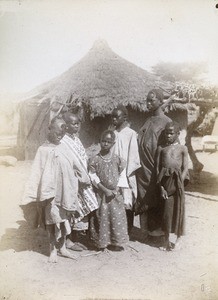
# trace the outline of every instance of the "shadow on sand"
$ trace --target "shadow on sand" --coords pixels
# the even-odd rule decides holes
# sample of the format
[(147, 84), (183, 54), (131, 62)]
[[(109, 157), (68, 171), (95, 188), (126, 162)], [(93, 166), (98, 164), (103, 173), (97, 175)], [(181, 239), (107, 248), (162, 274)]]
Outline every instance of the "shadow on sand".
[(49, 254), (49, 245), (46, 231), (41, 228), (33, 229), (29, 226), (27, 222), (23, 220), (19, 221), (16, 222), (20, 225), (18, 229), (14, 228), (10, 228), (6, 229), (5, 233), (2, 237), (0, 241), (0, 251), (2, 251), (12, 249), (17, 252), (26, 251), (33, 251), (48, 256)]
[(134, 226), (131, 232), (130, 237), (130, 241), (135, 242), (140, 242), (140, 243), (148, 245), (148, 246), (158, 248), (163, 245), (164, 241), (164, 236), (155, 236), (157, 237), (152, 236), (144, 237), (142, 233), (141, 229), (135, 226)]
[[(186, 192), (190, 192), (201, 193), (207, 195), (218, 196), (218, 177), (217, 177), (213, 174), (209, 172), (203, 171), (198, 175), (194, 174), (192, 170), (189, 170), (191, 179), (189, 184), (185, 187)], [(209, 198), (208, 196), (208, 200), (210, 200)]]
[(49, 255), (49, 246), (47, 233), (44, 228), (40, 227), (39, 220), (39, 216), (36, 207), (36, 203), (31, 203), (31, 204), (20, 206), (23, 212), (24, 220), (20, 220), (16, 222), (19, 226), (19, 228), (7, 228), (4, 235), (1, 237), (0, 244), (0, 251), (12, 249), (17, 252), (26, 251), (32, 251), (37, 252), (44, 255)]

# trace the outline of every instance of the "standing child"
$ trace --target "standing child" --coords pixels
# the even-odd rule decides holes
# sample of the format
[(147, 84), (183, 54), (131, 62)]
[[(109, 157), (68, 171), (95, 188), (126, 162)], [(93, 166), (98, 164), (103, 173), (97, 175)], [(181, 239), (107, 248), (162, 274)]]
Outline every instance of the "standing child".
[[(98, 208), (98, 202), (92, 187), (91, 182), (87, 185), (80, 184), (78, 190), (79, 196), (78, 198), (81, 209), (80, 218), (77, 219), (73, 227), (72, 234), (67, 240), (67, 248), (77, 251), (81, 251), (86, 248), (82, 243), (78, 242), (80, 236), (80, 232), (88, 231), (88, 214)], [(87, 160), (88, 160), (85, 149), (78, 136), (81, 123), (78, 115), (74, 114), (70, 112), (66, 112), (63, 116), (66, 123), (66, 133), (62, 140), (61, 139), (61, 144), (66, 147), (66, 150), (69, 156), (68, 159), (77, 162), (78, 172), (86, 174), (88, 178)]]
[[(90, 179), (82, 174), (78, 174), (78, 167), (74, 161), (68, 162), (68, 154), (65, 148), (63, 148), (60, 142), (65, 133), (65, 122), (57, 118), (51, 122), (49, 129), (48, 140), (38, 150), (34, 161), (30, 179), (27, 185), (24, 199), (26, 204), (27, 203), (36, 201), (39, 205), (43, 203), (44, 208), (46, 229), (49, 235), (50, 251), (49, 262), (57, 262), (57, 247), (61, 255), (72, 259), (76, 258), (66, 248), (66, 236), (71, 233), (71, 219), (75, 219), (74, 216), (80, 212), (80, 208), (78, 204), (78, 177), (84, 181), (88, 181)], [(68, 178), (70, 178), (70, 186)]]
[(93, 183), (97, 190), (97, 196), (99, 203), (99, 209), (90, 215), (90, 236), (91, 240), (97, 248), (102, 250), (108, 247), (110, 250), (117, 251), (124, 250), (123, 245), (128, 241), (126, 216), (125, 212), (124, 203), (121, 191), (118, 185), (119, 178), (121, 173), (125, 167), (125, 161), (112, 152), (112, 148), (115, 142), (115, 135), (113, 131), (107, 130), (102, 133), (100, 144), (101, 148), (100, 152), (95, 157), (90, 160), (90, 176)]
[[(27, 220), (31, 220), (31, 223), (35, 223), (35, 227), (40, 226), (45, 227), (44, 210), (41, 204), (44, 199), (42, 195), (42, 178), (44, 171), (46, 163), (50, 154), (50, 153), (54, 152), (55, 147), (59, 144), (61, 140), (65, 133), (66, 125), (64, 120), (56, 117), (51, 122), (49, 126), (49, 130), (48, 134), (47, 139), (38, 149), (36, 154), (31, 168), (31, 172), (26, 185), (24, 195), (22, 201), (22, 206), (24, 210), (24, 214), (27, 215)], [(33, 218), (33, 213), (38, 219)]]
[(188, 152), (186, 146), (181, 145), (178, 138), (180, 133), (179, 125), (175, 122), (169, 122), (165, 128), (165, 140), (164, 144), (159, 146), (157, 152), (157, 181), (160, 188), (160, 195), (164, 202), (163, 205), (163, 221), (162, 228), (165, 234), (165, 243), (161, 250), (172, 250), (175, 246), (176, 242), (180, 236), (184, 235), (185, 207), (185, 199), (184, 186), (188, 177)]
[(125, 206), (127, 219), (128, 230), (129, 235), (133, 226), (134, 216), (133, 208), (137, 197), (137, 193), (136, 174), (135, 175), (136, 170), (140, 168), (140, 161), (138, 149), (137, 134), (134, 130), (129, 127), (128, 118), (128, 112), (125, 107), (120, 105), (112, 111), (112, 121), (115, 128), (116, 141), (114, 147), (115, 153), (126, 161), (126, 165), (125, 174), (122, 174), (122, 180), (120, 180), (120, 184)]

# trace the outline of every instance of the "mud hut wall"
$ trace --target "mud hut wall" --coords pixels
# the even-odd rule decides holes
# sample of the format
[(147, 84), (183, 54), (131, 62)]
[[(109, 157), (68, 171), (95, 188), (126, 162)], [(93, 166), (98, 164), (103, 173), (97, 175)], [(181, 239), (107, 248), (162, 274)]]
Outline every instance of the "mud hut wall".
[[(99, 143), (100, 137), (102, 132), (107, 129), (111, 123), (111, 115), (107, 115), (104, 117), (96, 117), (92, 120), (91, 120), (87, 117), (85, 121), (81, 124), (80, 138), (85, 148), (89, 148), (92, 144), (96, 144)], [(143, 125), (145, 121), (146, 116), (146, 112), (141, 112), (132, 108), (128, 107), (128, 111), (130, 127), (136, 131), (137, 133)], [(188, 122), (187, 111), (183, 111), (179, 110), (181, 111), (173, 111), (168, 113), (167, 115), (173, 120), (179, 123), (182, 130), (185, 131), (182, 135), (182, 136), (185, 134), (187, 127)], [(184, 137), (181, 138), (184, 139)]]
[[(47, 113), (49, 109), (49, 103), (45, 102), (38, 106), (33, 104), (23, 105), (21, 112), (21, 118), (19, 127), (18, 140), (18, 159), (24, 159), (29, 160), (34, 159), (34, 157), (38, 148), (46, 139), (48, 131), (49, 117), (49, 113)], [(101, 133), (108, 128), (111, 123), (111, 115), (107, 115), (104, 117), (96, 117), (92, 120), (90, 120), (89, 116), (86, 116), (81, 126), (80, 138), (85, 148), (87, 148), (94, 144), (98, 144), (100, 139)], [(130, 107), (128, 107), (129, 119), (130, 125), (137, 133), (144, 123), (146, 116), (146, 112), (141, 112)], [(187, 111), (173, 111), (166, 114), (171, 118), (179, 123), (182, 129), (187, 129)]]
[(96, 144), (99, 143), (100, 137), (102, 132), (108, 128), (111, 122), (111, 117), (107, 115), (108, 116), (102, 117), (97, 117), (92, 120), (91, 120), (87, 117), (81, 125), (80, 136), (80, 138), (85, 148), (86, 148), (90, 147), (92, 144)]
[(18, 133), (17, 148), (17, 155), (19, 159), (31, 160), (34, 159), (37, 150), (39, 146), (45, 142), (48, 133), (49, 117), (49, 106), (50, 108), (49, 102), (45, 102), (38, 105), (35, 103), (28, 103), (28, 104), (24, 102), (21, 107), (20, 112), (20, 121)]

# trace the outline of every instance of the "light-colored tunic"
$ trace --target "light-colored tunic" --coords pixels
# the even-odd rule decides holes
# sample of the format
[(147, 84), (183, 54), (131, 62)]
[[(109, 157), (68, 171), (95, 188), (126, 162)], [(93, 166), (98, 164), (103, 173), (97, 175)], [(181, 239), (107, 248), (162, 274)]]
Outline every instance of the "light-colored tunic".
[[(57, 204), (54, 199), (55, 195), (55, 180), (53, 183), (52, 181), (55, 177), (54, 161), (56, 145), (46, 141), (43, 145), (38, 148), (35, 158), (33, 162), (30, 175), (28, 180), (26, 184), (24, 195), (22, 200), (22, 204), (24, 208), (24, 213), (27, 209), (29, 214), (28, 219), (33, 218), (37, 218), (37, 226), (55, 225), (55, 235), (57, 241), (62, 236), (62, 232), (60, 227), (60, 223), (64, 223), (65, 234), (70, 234), (71, 230), (70, 225), (70, 216), (66, 209)], [(30, 203), (32, 203), (31, 210), (28, 209)]]
[(53, 144), (47, 141), (45, 143), (38, 148), (37, 152), (32, 164), (31, 169), (30, 175), (26, 184), (24, 194), (22, 200), (22, 205), (25, 205), (29, 203), (34, 202), (38, 199), (38, 201), (42, 201), (47, 199), (42, 199), (41, 190), (41, 182), (45, 167), (48, 157), (51, 152), (54, 152), (56, 145)]
[(140, 161), (138, 149), (137, 134), (135, 131), (127, 126), (120, 131), (114, 131), (116, 136), (116, 142), (114, 146), (114, 153), (116, 154), (126, 161), (126, 166), (125, 173), (126, 174), (122, 173), (118, 186), (122, 187), (122, 192), (124, 199), (125, 208), (133, 210), (133, 206), (137, 197), (137, 187), (136, 180), (135, 171), (140, 168)]

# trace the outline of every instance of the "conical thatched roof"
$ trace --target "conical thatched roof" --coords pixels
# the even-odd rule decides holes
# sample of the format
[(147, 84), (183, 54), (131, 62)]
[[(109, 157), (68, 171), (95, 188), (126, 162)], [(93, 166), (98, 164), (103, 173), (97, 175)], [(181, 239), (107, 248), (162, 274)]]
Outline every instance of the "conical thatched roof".
[(105, 41), (100, 40), (95, 42), (93, 46), (86, 56), (84, 57), (67, 71), (60, 76), (34, 90), (34, 100), (41, 102), (49, 100), (54, 103), (63, 103), (75, 101), (79, 103), (83, 103), (89, 111), (91, 118), (98, 116), (103, 116), (110, 113), (117, 104), (129, 105), (133, 108), (142, 111), (146, 110), (145, 103), (146, 96), (149, 90), (155, 87), (169, 88), (168, 83), (161, 81), (155, 76), (122, 58), (112, 51)]

